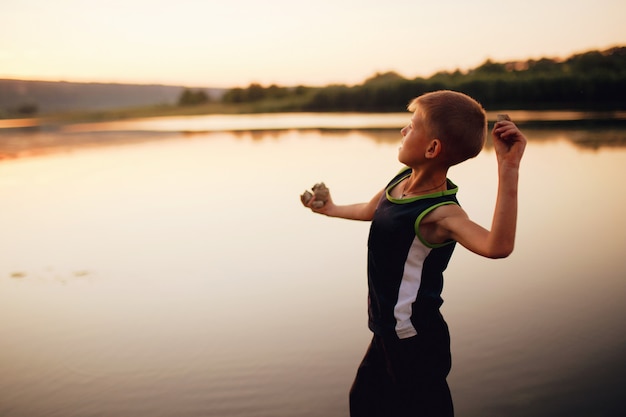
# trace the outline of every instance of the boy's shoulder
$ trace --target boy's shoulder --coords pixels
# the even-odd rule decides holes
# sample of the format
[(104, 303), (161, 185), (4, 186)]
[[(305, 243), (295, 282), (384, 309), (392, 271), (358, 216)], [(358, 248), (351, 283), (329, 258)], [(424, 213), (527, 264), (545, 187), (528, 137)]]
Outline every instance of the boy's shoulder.
[(450, 203), (437, 206), (426, 215), (422, 221), (424, 223), (437, 223), (444, 222), (449, 219), (458, 218), (468, 218), (467, 214), (459, 204), (455, 203)]
[(457, 204), (445, 204), (437, 207), (431, 211), (424, 217), (420, 223), (420, 233), (424, 239), (432, 244), (442, 244), (450, 241), (452, 237), (450, 230), (454, 228), (454, 224), (459, 224), (459, 220), (465, 221), (469, 218), (465, 211)]

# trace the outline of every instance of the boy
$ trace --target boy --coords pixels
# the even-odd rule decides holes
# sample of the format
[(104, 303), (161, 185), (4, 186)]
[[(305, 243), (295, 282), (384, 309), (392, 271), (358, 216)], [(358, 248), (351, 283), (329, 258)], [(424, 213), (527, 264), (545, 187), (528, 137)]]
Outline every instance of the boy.
[(413, 113), (410, 123), (401, 130), (402, 138), (397, 160), (407, 166), (367, 203), (336, 206), (330, 194), (321, 208), (312, 199), (305, 205), (315, 212), (333, 217), (372, 221), (368, 241), (368, 324), (373, 336), (350, 392), (350, 413), (352, 417), (372, 416), (387, 417), (417, 416), (440, 417), (453, 416), (453, 406), (446, 379), (451, 365), (448, 327), (439, 311), (442, 301), (443, 274), (457, 242), (473, 252), (489, 258), (507, 257), (513, 251), (516, 226), (519, 164), (527, 142), (525, 137), (510, 120), (497, 121), (492, 132), (498, 167), (499, 186), (491, 230), (486, 229), (471, 221), (456, 199), (457, 186), (446, 177), (449, 167), (476, 156), (483, 147), (487, 132), (486, 114), (481, 105), (465, 94), (445, 90), (425, 94), (413, 100), (407, 108)]

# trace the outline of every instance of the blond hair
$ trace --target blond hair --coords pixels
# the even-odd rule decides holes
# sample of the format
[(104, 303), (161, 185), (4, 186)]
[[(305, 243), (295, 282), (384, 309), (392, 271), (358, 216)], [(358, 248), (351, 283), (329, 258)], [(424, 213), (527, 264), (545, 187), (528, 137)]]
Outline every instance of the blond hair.
[(484, 146), (487, 133), (487, 119), (485, 110), (476, 100), (462, 93), (448, 90), (441, 90), (424, 94), (412, 100), (408, 107), (409, 111), (414, 112), (419, 108), (423, 115), (427, 130), (431, 137), (439, 139), (442, 144), (442, 155), (448, 166), (452, 166), (478, 155)]

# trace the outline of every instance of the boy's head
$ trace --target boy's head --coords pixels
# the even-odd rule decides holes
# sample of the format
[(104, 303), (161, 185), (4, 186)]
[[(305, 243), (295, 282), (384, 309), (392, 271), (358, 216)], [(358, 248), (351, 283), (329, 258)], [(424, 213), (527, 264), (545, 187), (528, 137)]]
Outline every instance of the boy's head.
[(408, 107), (408, 111), (415, 112), (418, 108), (422, 114), (431, 138), (439, 139), (442, 145), (442, 156), (447, 166), (452, 166), (478, 155), (483, 147), (487, 133), (487, 119), (485, 110), (477, 101), (462, 93), (446, 90), (441, 90), (424, 94), (412, 100)]

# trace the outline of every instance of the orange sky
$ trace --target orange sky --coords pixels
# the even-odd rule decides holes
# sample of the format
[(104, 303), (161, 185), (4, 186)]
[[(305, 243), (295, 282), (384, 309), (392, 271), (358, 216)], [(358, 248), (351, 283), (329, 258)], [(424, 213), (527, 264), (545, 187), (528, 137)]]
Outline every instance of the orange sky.
[(311, 3), (292, 0), (231, 0), (227, 1), (197, 0), (164, 1), (160, 0), (22, 0), (18, 1), (0, 0), (0, 78), (175, 84), (222, 87), (246, 86), (251, 83), (290, 85), (325, 85), (331, 83), (356, 84), (376, 73), (393, 70), (406, 77), (429, 76), (437, 71), (473, 68), (489, 58), (498, 61), (546, 57), (565, 57), (574, 53), (626, 44), (626, 2), (619, 0), (540, 1), (532, 0), (521, 2), (440, 0), (428, 2), (411, 0), (317, 0)]

